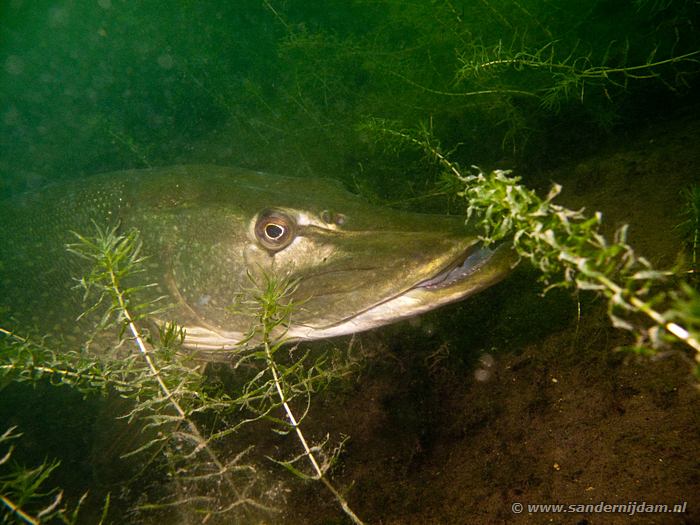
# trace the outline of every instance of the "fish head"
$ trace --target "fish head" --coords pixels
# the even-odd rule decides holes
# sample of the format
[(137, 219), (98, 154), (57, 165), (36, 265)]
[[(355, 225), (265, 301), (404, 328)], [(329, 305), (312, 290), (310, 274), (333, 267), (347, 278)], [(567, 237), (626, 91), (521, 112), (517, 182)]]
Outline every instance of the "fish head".
[(374, 205), (345, 190), (339, 182), (329, 179), (305, 179), (239, 170), (232, 174), (223, 168), (207, 168), (206, 185), (202, 177), (168, 178), (175, 193), (158, 195), (172, 204), (165, 207), (169, 220), (161, 220), (160, 241), (169, 237), (161, 232), (174, 232), (159, 252), (166, 271), (170, 295), (176, 299), (176, 320), (186, 328), (185, 345), (199, 350), (233, 349), (259, 321), (254, 309), (245, 308), (247, 290), (254, 297), (256, 288), (269, 279), (294, 283), (293, 292), (281, 300), (294, 303), (284, 336), (294, 340), (316, 339), (363, 331), (415, 315), (461, 299), (501, 280), (510, 270), (516, 259), (507, 247), (483, 248), (476, 233), (466, 227), (464, 217), (411, 213)]

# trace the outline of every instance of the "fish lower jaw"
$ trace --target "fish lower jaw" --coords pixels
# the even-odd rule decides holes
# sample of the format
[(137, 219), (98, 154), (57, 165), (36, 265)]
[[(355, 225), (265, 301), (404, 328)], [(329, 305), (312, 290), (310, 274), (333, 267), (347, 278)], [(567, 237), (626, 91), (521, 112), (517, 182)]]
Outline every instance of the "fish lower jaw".
[(288, 337), (296, 340), (317, 339), (350, 334), (367, 330), (425, 313), (440, 306), (460, 300), (498, 282), (509, 273), (516, 261), (512, 251), (505, 245), (492, 250), (480, 248), (469, 253), (463, 260), (459, 261), (432, 278), (423, 281), (399, 295), (382, 302), (348, 319), (327, 327), (317, 327), (305, 325), (289, 327)]
[(239, 349), (241, 342), (244, 338), (244, 334), (239, 332), (227, 331), (216, 331), (207, 327), (189, 325), (185, 327), (185, 337), (183, 346), (189, 349), (197, 351), (224, 351)]
[(465, 294), (456, 294), (452, 297), (442, 297), (438, 304), (431, 300), (426, 300), (425, 294), (429, 292), (414, 288), (403, 294), (384, 302), (345, 321), (328, 327), (298, 326), (289, 327), (288, 336), (294, 340), (311, 340), (345, 335), (365, 331), (415, 316), (433, 309), (440, 305), (460, 299)]

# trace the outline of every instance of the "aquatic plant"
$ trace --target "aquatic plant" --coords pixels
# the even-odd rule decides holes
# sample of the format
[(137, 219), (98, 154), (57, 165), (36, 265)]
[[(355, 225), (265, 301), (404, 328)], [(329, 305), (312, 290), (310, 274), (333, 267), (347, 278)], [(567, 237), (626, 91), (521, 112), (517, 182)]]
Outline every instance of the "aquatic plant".
[[(477, 2), (439, 1), (398, 6), (394, 3), (335, 2), (333, 12), (342, 13), (336, 17), (313, 17), (313, 25), (303, 18), (306, 11), (293, 3), (264, 2), (273, 24), (282, 34), (277, 44), (280, 59), (278, 74), (285, 79), (264, 101), (276, 131), (281, 131), (290, 142), (325, 139), (347, 146), (350, 160), (357, 156), (347, 131), (357, 122), (355, 115), (374, 115), (414, 122), (428, 115), (438, 124), (441, 136), (458, 143), (475, 158), (497, 160), (505, 152), (522, 160), (532, 159), (542, 148), (555, 149), (561, 143), (542, 140), (550, 128), (562, 128), (573, 135), (599, 128), (608, 130), (628, 117), (630, 104), (649, 104), (648, 93), (655, 97), (679, 96), (691, 89), (697, 75), (700, 50), (693, 28), (696, 16), (689, 2), (662, 2), (662, 9), (654, 2), (639, 1), (636, 5), (589, 0), (575, 4), (493, 0)], [(320, 152), (304, 150), (302, 166), (324, 172), (318, 165)], [(312, 131), (315, 137), (303, 139), (303, 131)], [(402, 191), (400, 183), (385, 191)], [(365, 170), (373, 159), (362, 158)]]
[[(207, 512), (223, 513), (240, 506), (261, 506), (249, 495), (252, 483), (244, 474), (255, 474), (253, 466), (241, 464), (242, 455), (235, 456), (233, 460), (223, 461), (212, 445), (212, 439), (205, 437), (194, 419), (194, 415), (228, 403), (228, 398), (212, 396), (203, 388), (203, 376), (197, 372), (188, 358), (180, 356), (176, 350), (184, 337), (184, 331), (172, 323), (159, 329), (159, 344), (149, 345), (137, 322), (162, 310), (157, 299), (146, 302), (136, 302), (135, 298), (146, 287), (134, 286), (128, 287), (123, 283), (142, 270), (141, 242), (137, 230), (132, 230), (124, 234), (118, 233), (118, 226), (103, 228), (95, 224), (95, 235), (88, 237), (75, 233), (78, 242), (68, 245), (68, 250), (91, 263), (92, 270), (78, 282), (86, 297), (95, 296), (95, 300), (84, 316), (101, 309), (100, 329), (115, 324), (121, 337), (128, 330), (128, 339), (137, 350), (130, 358), (141, 363), (140, 369), (129, 366), (131, 385), (139, 384), (138, 390), (125, 394), (136, 401), (128, 416), (130, 421), (141, 420), (145, 428), (158, 429), (154, 437), (127, 455), (136, 455), (150, 448), (168, 447), (168, 457), (171, 467), (179, 471), (178, 484), (195, 480), (197, 484), (221, 485), (232, 492), (235, 500), (223, 506), (218, 500), (214, 510), (206, 508)], [(140, 509), (181, 505), (194, 502), (189, 496), (185, 499), (141, 505)], [(199, 496), (193, 499), (196, 505), (209, 504), (217, 498)]]
[(698, 270), (698, 251), (700, 239), (700, 186), (696, 185), (682, 190), (681, 195), (683, 202), (681, 210), (681, 214), (683, 221), (676, 227), (680, 232), (690, 257), (690, 271), (695, 274)]
[[(121, 459), (137, 458), (141, 468), (128, 483), (139, 483), (149, 465), (150, 474), (162, 470), (173, 489), (132, 506), (131, 514), (174, 511), (210, 516), (217, 515), (248, 516), (253, 509), (274, 513), (261, 487), (261, 478), (250, 457), (251, 446), (232, 454), (228, 443), (224, 454), (220, 445), (247, 424), (264, 420), (271, 421), (278, 433), (294, 432), (305, 452), (292, 460), (269, 458), (300, 477), (317, 479), (327, 488), (353, 523), (362, 523), (327, 476), (345, 441), (332, 448), (310, 442), (299, 427), (310, 407), (312, 395), (339, 378), (351, 373), (357, 362), (350, 355), (344, 360), (326, 353), (299, 352), (294, 346), (287, 360), (282, 358), (286, 327), (297, 305), (288, 300), (295, 284), (265, 274), (261, 283), (251, 278), (251, 289), (242, 290), (234, 308), (247, 308), (258, 320), (246, 341), (259, 334), (261, 345), (242, 345), (231, 357), (231, 370), (239, 375), (239, 386), (225, 386), (205, 373), (197, 360), (181, 348), (185, 330), (168, 322), (153, 333), (144, 332), (141, 321), (168, 308), (158, 299), (144, 301), (139, 294), (151, 287), (129, 285), (142, 268), (141, 243), (137, 230), (120, 233), (118, 226), (106, 228), (95, 225), (94, 235), (75, 234), (77, 240), (66, 249), (90, 263), (88, 272), (78, 280), (77, 288), (82, 291), (88, 306), (83, 315), (97, 319), (98, 330), (80, 351), (52, 350), (49, 340), (33, 340), (1, 328), (0, 377), (7, 382), (43, 382), (70, 387), (86, 395), (116, 396), (130, 400), (128, 411), (110, 414), (128, 422), (132, 432), (143, 435), (138, 443), (123, 451)], [(105, 345), (106, 335), (117, 332), (113, 350), (93, 354), (94, 339)], [(307, 476), (297, 462), (307, 457), (314, 471)], [(299, 401), (301, 413), (292, 408)]]
[[(264, 415), (282, 427), (275, 431), (286, 434), (293, 431), (304, 452), (290, 460), (270, 459), (281, 465), (300, 478), (320, 481), (330, 492), (353, 523), (362, 525), (362, 521), (351, 508), (346, 499), (328, 478), (328, 471), (339, 455), (347, 437), (338, 445), (328, 452), (327, 439), (322, 443), (311, 447), (301, 427), (301, 423), (308, 413), (311, 401), (311, 394), (315, 392), (319, 383), (326, 383), (333, 379), (350, 372), (352, 365), (328, 367), (326, 356), (316, 357), (310, 364), (306, 364), (308, 352), (287, 365), (278, 358), (278, 353), (287, 342), (285, 335), (294, 311), (297, 305), (290, 299), (298, 283), (277, 278), (264, 272), (260, 283), (256, 283), (251, 300), (257, 311), (258, 322), (253, 331), (260, 333), (262, 349), (248, 354), (242, 359), (264, 360), (264, 365), (254, 379), (246, 384), (245, 391), (257, 393), (255, 403), (246, 403), (254, 412)], [(305, 474), (298, 463), (307, 459), (312, 468), (312, 475)], [(282, 408), (288, 421), (282, 421), (273, 415), (274, 408)], [(292, 407), (294, 400), (300, 400), (302, 408), (300, 415)], [(250, 275), (251, 280), (255, 283), (255, 279)], [(277, 399), (273, 399), (273, 391)]]
[[(542, 78), (528, 76), (524, 79), (532, 88), (509, 89), (501, 88), (504, 94), (524, 95), (537, 97), (545, 110), (559, 111), (563, 103), (576, 98), (582, 103), (593, 87), (610, 99), (611, 95), (607, 90), (613, 87), (626, 90), (630, 81), (655, 79), (666, 83), (670, 89), (675, 89), (670, 81), (665, 81), (663, 68), (673, 66), (697, 67), (700, 62), (700, 50), (661, 59), (656, 58), (657, 49), (653, 49), (643, 64), (628, 64), (629, 42), (623, 43), (622, 48), (613, 52), (613, 42), (606, 50), (600, 61), (596, 64), (591, 53), (579, 53), (575, 47), (560, 58), (556, 43), (550, 42), (535, 50), (509, 48), (501, 42), (490, 48), (475, 46), (470, 55), (462, 53), (459, 60), (461, 64), (456, 74), (457, 81), (497, 75), (505, 70), (511, 69), (520, 73), (537, 72)], [(621, 65), (614, 66), (606, 65), (612, 60), (611, 55), (621, 55), (616, 59)], [(683, 74), (677, 74), (673, 82), (679, 84), (684, 82)]]
[[(58, 522), (68, 525), (77, 523), (81, 507), (87, 496), (85, 492), (71, 511), (63, 500), (63, 492), (55, 488), (51, 489), (45, 489), (46, 481), (60, 464), (56, 461), (51, 462), (45, 461), (35, 468), (28, 468), (12, 462), (13, 446), (11, 442), (18, 439), (22, 436), (16, 432), (16, 427), (9, 427), (0, 437), (0, 501), (2, 508), (0, 515), (3, 523), (18, 523), (34, 525), (49, 522)], [(104, 523), (109, 507), (109, 494), (105, 501), (99, 525)]]
[(135, 388), (124, 373), (126, 369), (117, 363), (102, 360), (83, 352), (71, 350), (57, 350), (48, 346), (44, 340), (25, 337), (1, 327), (0, 331), (5, 337), (0, 340), (0, 377), (5, 383), (14, 382), (24, 382), (35, 383), (47, 381), (56, 386), (66, 386), (85, 394), (106, 393), (110, 387), (120, 391), (128, 391)]
[(462, 185), (456, 195), (464, 200), (467, 221), (477, 226), (481, 232), (480, 238), (485, 245), (503, 242), (511, 244), (521, 259), (527, 260), (540, 271), (547, 290), (557, 287), (593, 291), (607, 298), (609, 315), (613, 326), (631, 331), (637, 338), (635, 349), (642, 352), (660, 348), (674, 340), (693, 350), (695, 363), (695, 373), (700, 376), (700, 297), (695, 289), (683, 282), (677, 289), (669, 285), (673, 272), (655, 270), (645, 258), (636, 254), (626, 241), (627, 225), (619, 228), (611, 242), (600, 233), (602, 214), (587, 216), (582, 212), (571, 210), (553, 202), (562, 187), (554, 184), (546, 198), (541, 198), (533, 191), (520, 184), (520, 178), (512, 176), (509, 171), (495, 170), (488, 174), (473, 166), (473, 172), (465, 174), (460, 166), (443, 153), (438, 140), (423, 126), (418, 131), (392, 128), (389, 122), (375, 120), (367, 123), (365, 128), (382, 135), (391, 142), (420, 148), (434, 162), (441, 166), (446, 177)]

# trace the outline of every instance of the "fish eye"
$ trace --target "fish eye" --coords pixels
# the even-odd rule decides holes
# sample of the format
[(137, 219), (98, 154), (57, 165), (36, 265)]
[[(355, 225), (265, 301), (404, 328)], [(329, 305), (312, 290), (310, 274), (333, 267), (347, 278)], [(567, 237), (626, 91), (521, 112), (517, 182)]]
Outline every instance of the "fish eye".
[(277, 210), (266, 210), (259, 215), (255, 225), (255, 234), (258, 241), (266, 248), (270, 250), (277, 251), (282, 249), (289, 245), (295, 236), (295, 222), (286, 214)]

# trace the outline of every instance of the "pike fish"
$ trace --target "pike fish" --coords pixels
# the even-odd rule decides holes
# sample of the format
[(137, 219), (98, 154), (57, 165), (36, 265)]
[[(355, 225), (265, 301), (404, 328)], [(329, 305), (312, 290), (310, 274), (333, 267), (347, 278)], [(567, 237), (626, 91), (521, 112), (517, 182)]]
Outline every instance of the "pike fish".
[(19, 332), (57, 335), (70, 343), (87, 329), (86, 318), (76, 320), (86, 307), (75, 280), (89, 271), (85, 261), (68, 252), (65, 246), (76, 241), (73, 231), (89, 237), (97, 225), (107, 228), (118, 225), (120, 231), (139, 230), (145, 262), (137, 284), (153, 284), (147, 291), (154, 297), (164, 296), (171, 307), (150, 320), (157, 324), (173, 321), (185, 329), (185, 348), (210, 352), (231, 350), (245, 338), (255, 320), (251, 313), (230, 307), (256, 276), (264, 274), (290, 279), (298, 283), (291, 299), (296, 303), (286, 337), (295, 340), (318, 339), (367, 330), (454, 302), (496, 283), (508, 273), (514, 261), (508, 248), (483, 249), (475, 233), (467, 230), (463, 217), (410, 213), (368, 204), (333, 180), (288, 177), (235, 168), (211, 166), (180, 166), (108, 173), (58, 185), (0, 202), (0, 326)]

